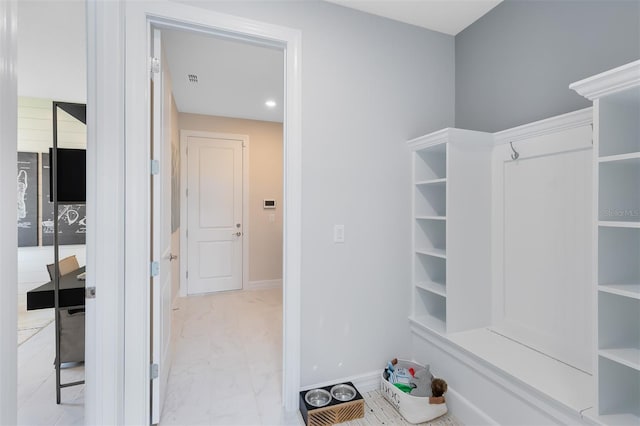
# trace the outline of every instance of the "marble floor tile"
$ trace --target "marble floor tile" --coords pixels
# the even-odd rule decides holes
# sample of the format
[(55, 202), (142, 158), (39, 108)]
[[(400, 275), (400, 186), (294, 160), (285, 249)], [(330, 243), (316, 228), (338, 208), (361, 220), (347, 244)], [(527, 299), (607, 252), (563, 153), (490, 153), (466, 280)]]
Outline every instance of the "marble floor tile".
[(177, 335), (174, 339), (174, 360), (171, 370), (164, 409), (161, 418), (161, 425), (267, 425), (300, 424), (299, 416), (286, 415), (282, 407), (282, 290), (272, 289), (232, 292), (184, 298), (177, 301), (172, 326)]

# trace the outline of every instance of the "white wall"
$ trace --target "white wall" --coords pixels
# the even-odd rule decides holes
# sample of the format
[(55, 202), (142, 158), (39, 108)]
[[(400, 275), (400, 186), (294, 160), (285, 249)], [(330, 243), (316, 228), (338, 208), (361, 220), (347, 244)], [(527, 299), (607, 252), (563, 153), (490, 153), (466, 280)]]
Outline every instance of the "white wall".
[[(452, 37), (319, 1), (293, 2), (236, 2), (196, 1), (193, 5), (302, 30), (302, 166), (303, 170), (301, 311), (302, 317), (302, 386), (371, 371), (382, 367), (390, 357), (409, 355), (410, 341), (407, 320), (410, 298), (410, 153), (404, 141), (454, 123), (454, 41)], [(333, 224), (345, 224), (345, 244), (333, 244)]]

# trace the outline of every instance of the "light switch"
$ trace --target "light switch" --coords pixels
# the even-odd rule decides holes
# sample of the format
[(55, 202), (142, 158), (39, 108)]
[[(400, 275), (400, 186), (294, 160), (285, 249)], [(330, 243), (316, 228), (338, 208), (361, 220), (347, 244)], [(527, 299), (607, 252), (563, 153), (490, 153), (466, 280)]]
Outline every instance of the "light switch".
[(334, 243), (344, 243), (345, 239), (344, 234), (344, 225), (334, 225)]

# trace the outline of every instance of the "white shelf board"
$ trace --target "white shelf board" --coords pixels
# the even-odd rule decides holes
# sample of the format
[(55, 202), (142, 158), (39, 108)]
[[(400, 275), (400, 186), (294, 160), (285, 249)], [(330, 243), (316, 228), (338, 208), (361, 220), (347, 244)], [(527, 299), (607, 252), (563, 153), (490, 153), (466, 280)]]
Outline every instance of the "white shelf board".
[(428, 216), (424, 215), (422, 216), (416, 216), (416, 219), (421, 220), (440, 220), (444, 221), (446, 220), (446, 216)]
[(424, 282), (419, 282), (415, 284), (416, 287), (423, 290), (436, 294), (442, 297), (446, 297), (446, 288), (445, 284), (429, 281)]
[(419, 185), (437, 185), (441, 184), (442, 185), (446, 184), (447, 179), (445, 178), (436, 178), (438, 179), (434, 179), (418, 181), (414, 184)]
[(634, 221), (599, 221), (598, 224), (603, 227), (611, 227), (632, 228), (639, 228), (640, 230), (640, 222)]
[(610, 349), (599, 349), (599, 355), (613, 361), (626, 366), (635, 370), (640, 371), (640, 349), (634, 348), (614, 348)]
[(489, 363), (570, 408), (576, 411), (581, 411), (594, 405), (594, 379), (591, 375), (568, 365), (485, 328), (448, 334), (448, 338), (453, 342)]
[(636, 161), (640, 163), (640, 152), (632, 152), (632, 153), (613, 155), (601, 157), (598, 158), (598, 162), (602, 163), (615, 162), (632, 162)]
[(416, 249), (416, 253), (435, 257), (446, 259), (446, 250), (442, 249), (432, 248), (428, 248), (430, 249)]
[(609, 414), (603, 415), (597, 415), (595, 408), (590, 408), (583, 413), (583, 416), (591, 420), (597, 424), (605, 426), (614, 426), (623, 425), (627, 426), (632, 425), (636, 425), (640, 424), (640, 417), (630, 413)]
[(423, 327), (441, 334), (445, 334), (446, 330), (446, 325), (445, 321), (439, 318), (434, 317), (430, 315), (420, 315), (409, 317), (409, 321), (419, 326)]
[(617, 295), (636, 299), (640, 299), (640, 283), (610, 283), (608, 284), (600, 284), (598, 287), (599, 291), (605, 292)]

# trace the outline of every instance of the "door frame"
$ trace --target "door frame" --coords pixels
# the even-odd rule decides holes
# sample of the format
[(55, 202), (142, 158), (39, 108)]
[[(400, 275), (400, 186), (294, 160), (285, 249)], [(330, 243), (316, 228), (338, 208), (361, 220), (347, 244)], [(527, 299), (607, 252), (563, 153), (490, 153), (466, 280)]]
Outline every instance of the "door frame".
[[(7, 202), (0, 205), (0, 270), (2, 270), (4, 287), (0, 303), (0, 378), (0, 424), (15, 424), (17, 420), (17, 284), (17, 251), (16, 210), (12, 203)], [(2, 95), (0, 99), (0, 193), (11, 199), (10, 194), (16, 194), (15, 179), (17, 171), (17, 32), (17, 0), (0, 1), (0, 49), (3, 53), (0, 57), (0, 91)]]
[(186, 189), (188, 180), (187, 165), (187, 154), (188, 138), (191, 136), (217, 139), (238, 140), (242, 142), (242, 175), (243, 179), (242, 192), (242, 242), (243, 246), (242, 253), (242, 289), (247, 289), (249, 269), (249, 248), (250, 234), (249, 211), (249, 168), (250, 140), (249, 135), (200, 131), (181, 129), (180, 134), (180, 260), (180, 276), (179, 291), (180, 297), (188, 296), (187, 278), (188, 254), (187, 236), (188, 224), (188, 202)]
[[(100, 372), (110, 371), (110, 376), (88, 372), (86, 415), (87, 424), (149, 425), (150, 411), (149, 285), (150, 267), (148, 262), (149, 244), (149, 182), (150, 168), (148, 139), (149, 99), (148, 45), (151, 25), (168, 28), (178, 28), (219, 35), (283, 49), (285, 53), (284, 195), (283, 344), (283, 400), (285, 409), (291, 413), (297, 409), (300, 373), (301, 206), (302, 187), (301, 140), (301, 31), (220, 13), (197, 7), (167, 1), (141, 2), (87, 0), (88, 57), (88, 107), (94, 128), (88, 130), (97, 152), (105, 152), (105, 158), (99, 155), (94, 157), (98, 170), (88, 173), (88, 186), (104, 201), (103, 191), (118, 197), (95, 208), (93, 223), (100, 223), (101, 234), (94, 237), (102, 255), (93, 257), (95, 280), (113, 276), (118, 278), (97, 286), (95, 327), (96, 349), (107, 349), (86, 362)], [(105, 227), (96, 217), (103, 218), (108, 212), (113, 217), (104, 219), (115, 228)]]

